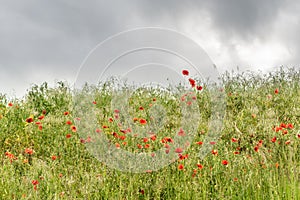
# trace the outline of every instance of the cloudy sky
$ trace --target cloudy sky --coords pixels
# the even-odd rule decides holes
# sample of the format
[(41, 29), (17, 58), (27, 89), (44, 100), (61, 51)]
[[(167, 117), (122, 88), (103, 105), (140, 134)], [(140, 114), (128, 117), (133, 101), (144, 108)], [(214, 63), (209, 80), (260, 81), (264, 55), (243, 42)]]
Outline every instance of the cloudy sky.
[(0, 92), (19, 97), (23, 95), (33, 82), (39, 84), (45, 81), (53, 84), (56, 80), (64, 80), (70, 83), (74, 82), (78, 70), (82, 62), (93, 48), (108, 37), (122, 31), (140, 27), (162, 27), (178, 31), (190, 37), (203, 48), (221, 72), (238, 67), (242, 70), (258, 70), (269, 71), (281, 65), (299, 67), (300, 59), (299, 55), (300, 51), (300, 2), (291, 0), (233, 0), (219, 1), (215, 0), (205, 1), (197, 0), (183, 1), (175, 0), (153, 1), (148, 0), (74, 1), (69, 0), (53, 1), (30, 0), (24, 1), (6, 1), (2, 0), (0, 9)]

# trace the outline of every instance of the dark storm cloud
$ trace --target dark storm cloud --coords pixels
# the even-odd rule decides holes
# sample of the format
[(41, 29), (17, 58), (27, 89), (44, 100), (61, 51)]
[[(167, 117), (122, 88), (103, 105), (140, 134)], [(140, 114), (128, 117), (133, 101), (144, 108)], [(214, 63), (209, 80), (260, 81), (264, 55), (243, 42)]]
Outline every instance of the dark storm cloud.
[(145, 17), (145, 20), (162, 20), (166, 18), (171, 21), (179, 21), (180, 19), (184, 19), (185, 15), (192, 13), (195, 15), (201, 12), (208, 12), (211, 19), (216, 29), (219, 29), (221, 35), (228, 37), (238, 36), (246, 39), (248, 37), (256, 37), (256, 33), (263, 34), (261, 30), (267, 30), (276, 20), (279, 12), (283, 6), (288, 1), (274, 0), (267, 0), (263, 1), (257, 0), (228, 0), (224, 1), (216, 0), (205, 1), (193, 0), (186, 1), (174, 0), (169, 0), (156, 3), (153, 3), (158, 1), (139, 1), (140, 14)]
[(189, 13), (195, 13), (204, 11), (209, 12), (215, 27), (220, 30), (220, 35), (226, 38), (236, 36), (244, 38), (255, 37), (263, 32), (276, 19), (278, 11), (283, 1), (275, 0), (260, 1), (256, 0), (249, 1), (227, 0), (226, 3), (222, 1), (199, 1), (196, 0), (192, 1), (121, 1), (88, 1), (84, 2), (64, 1), (57, 2), (51, 1), (33, 1), (19, 2), (13, 1), (2, 3), (2, 14), (0, 19), (3, 29), (0, 33), (0, 40), (1, 44), (0, 51), (1, 61), (2, 65), (14, 68), (22, 64), (26, 66), (29, 62), (31, 65), (47, 63), (53, 65), (54, 69), (56, 64), (77, 65), (80, 60), (86, 52), (99, 42), (110, 35), (119, 31), (141, 25), (137, 23), (134, 24), (130, 21), (135, 17), (142, 21), (146, 22), (143, 26), (158, 26), (165, 20), (169, 21), (169, 26), (175, 28), (177, 22)]
[(254, 0), (249, 1), (243, 0), (227, 0), (226, 3), (220, 3), (220, 1), (213, 0), (211, 1), (207, 1), (207, 9), (210, 13), (213, 20), (215, 26), (222, 31), (221, 33), (226, 35), (226, 37), (232, 37), (237, 36), (243, 38), (250, 38), (248, 39), (266, 34), (269, 29), (276, 20), (278, 16), (280, 10), (284, 4), (284, 1), (278, 0), (264, 0), (266, 1)]
[[(1, 56), (2, 64), (9, 66), (14, 66), (22, 64), (41, 64), (46, 63), (55, 65), (56, 64), (66, 63), (68, 65), (78, 64), (78, 56), (90, 49), (91, 45), (95, 45), (95, 40), (99, 42), (119, 29), (125, 26), (121, 23), (130, 13), (127, 8), (117, 10), (115, 6), (95, 1), (91, 4), (85, 3), (79, 3), (68, 1), (55, 2), (51, 1), (29, 1), (25, 2), (3, 3), (6, 4), (2, 8), (1, 24), (3, 29), (0, 33), (1, 47)], [(120, 1), (118, 5), (124, 8)]]
[[(56, 2), (52, 1), (28, 1), (24, 2), (16, 1), (6, 1), (1, 3), (0, 12), (0, 52), (1, 88), (10, 87), (11, 84), (5, 85), (15, 78), (15, 82), (19, 82), (23, 90), (28, 87), (28, 83), (33, 83), (37, 81), (58, 79), (70, 79), (75, 76), (78, 68), (84, 58), (93, 47), (110, 35), (123, 30), (127, 28), (129, 22), (135, 6), (122, 1), (115, 2), (105, 1), (87, 1), (83, 2), (65, 1)], [(35, 80), (31, 78), (34, 73), (42, 74), (44, 70), (44, 76), (38, 76), (39, 80)], [(55, 76), (49, 77), (49, 72)]]

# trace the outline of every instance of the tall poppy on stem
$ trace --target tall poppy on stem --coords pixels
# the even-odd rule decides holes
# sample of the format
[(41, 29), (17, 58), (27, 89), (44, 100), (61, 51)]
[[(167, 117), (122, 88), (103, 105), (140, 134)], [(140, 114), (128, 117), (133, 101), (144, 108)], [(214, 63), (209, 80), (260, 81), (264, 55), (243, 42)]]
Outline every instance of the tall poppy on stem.
[(189, 71), (187, 70), (182, 70), (182, 74), (185, 76), (188, 76), (189, 75)]

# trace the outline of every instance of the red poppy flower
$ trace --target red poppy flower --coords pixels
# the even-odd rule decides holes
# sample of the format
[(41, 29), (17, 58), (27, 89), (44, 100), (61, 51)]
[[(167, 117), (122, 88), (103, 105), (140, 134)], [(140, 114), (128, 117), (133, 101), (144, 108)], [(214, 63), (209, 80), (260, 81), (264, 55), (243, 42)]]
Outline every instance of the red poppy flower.
[(179, 161), (184, 160), (186, 158), (188, 158), (184, 155), (178, 154), (179, 158)]
[(187, 70), (182, 70), (182, 74), (186, 76), (190, 75), (189, 74), (189, 71)]
[(143, 110), (145, 109), (141, 106), (140, 105), (139, 110)]
[(91, 102), (95, 105), (98, 103), (95, 101)]
[(90, 136), (88, 136), (86, 140), (87, 143), (92, 142), (92, 140)]
[(204, 143), (201, 141), (198, 142), (196, 142), (196, 144), (201, 145)]
[(287, 128), (292, 129), (293, 129), (293, 124), (289, 124), (288, 123)]
[(200, 91), (204, 88), (201, 86), (197, 86), (196, 89)]
[(43, 126), (41, 125), (39, 125), (38, 128), (41, 132), (43, 128)]
[(44, 119), (44, 115), (42, 115), (37, 118), (40, 120)]
[(284, 143), (287, 145), (288, 145), (292, 142), (289, 140), (288, 140)]
[(120, 129), (120, 133), (121, 132), (125, 134), (127, 133), (127, 130)]
[(256, 146), (261, 147), (263, 143), (263, 140), (259, 140), (258, 145)]
[(181, 98), (182, 103), (184, 100), (185, 102), (185, 97), (183, 95)]
[(138, 118), (134, 117), (133, 120), (134, 122), (138, 121)]
[(170, 142), (173, 143), (173, 139), (169, 137), (166, 137), (162, 139), (161, 142), (164, 143)]
[(287, 125), (285, 123), (281, 123), (280, 126), (280, 127), (285, 128), (287, 128)]
[(120, 144), (118, 143), (115, 144), (116, 148), (120, 148)]
[(7, 152), (4, 154), (9, 158), (11, 159), (12, 162), (12, 159), (16, 159), (15, 158), (14, 154)]
[(203, 165), (202, 165), (198, 163), (197, 166), (199, 169), (203, 169)]
[(282, 130), (282, 135), (284, 135), (288, 134), (288, 131), (286, 130)]
[(68, 120), (66, 123), (68, 125), (72, 125), (72, 122)]
[(274, 136), (271, 141), (271, 142), (275, 143), (277, 139), (275, 136)]
[(115, 132), (113, 132), (112, 135), (116, 138), (118, 138), (118, 134)]
[(29, 148), (26, 148), (25, 151), (26, 154), (31, 155), (33, 154), (33, 150)]
[(181, 127), (178, 133), (178, 136), (185, 136), (185, 133), (183, 129)]
[(300, 140), (300, 134), (297, 134), (297, 136)]
[(64, 111), (64, 114), (65, 116), (70, 114), (69, 113), (67, 110), (65, 113)]
[(197, 169), (194, 169), (193, 172), (192, 177), (195, 177), (197, 173)]
[(71, 138), (72, 135), (70, 134), (66, 134), (66, 138)]
[(38, 180), (32, 180), (32, 184), (34, 185), (38, 185), (39, 184)]
[(8, 106), (11, 107), (14, 105), (10, 102), (9, 104), (8, 102)]
[(235, 143), (236, 142), (238, 142), (238, 139), (234, 138), (232, 138), (231, 141)]
[(82, 144), (86, 143), (85, 139), (81, 138), (80, 140), (80, 144), (81, 142)]
[(143, 142), (145, 143), (148, 142), (148, 138), (143, 138)]
[(71, 128), (72, 132), (76, 132), (77, 130), (76, 126), (72, 125)]
[(95, 132), (97, 133), (101, 133), (101, 130), (100, 129), (96, 129)]
[(254, 149), (257, 153), (259, 151), (259, 147), (257, 146), (255, 146)]
[(33, 121), (33, 119), (34, 118), (30, 117), (26, 119), (27, 124), (28, 123), (32, 123)]
[(150, 144), (145, 144), (144, 147), (146, 149), (150, 148)]
[(145, 119), (141, 119), (139, 120), (140, 124), (144, 125), (148, 123), (147, 122)]
[(166, 137), (167, 142), (169, 142), (173, 143), (173, 139), (169, 137)]
[(156, 135), (152, 135), (151, 137), (150, 135), (150, 139), (153, 141), (157, 140), (156, 139)]
[(183, 170), (184, 169), (184, 165), (183, 164), (179, 164), (178, 167), (179, 170)]
[(175, 151), (177, 153), (182, 153), (183, 152), (182, 148), (176, 148)]
[(53, 155), (52, 157), (51, 155), (51, 158), (53, 161), (57, 159), (57, 156)]
[(143, 189), (139, 189), (139, 194), (140, 192), (143, 196), (144, 194), (144, 190)]
[(226, 160), (222, 160), (222, 164), (224, 165), (228, 165), (230, 163)]
[(125, 140), (126, 138), (126, 136), (122, 135), (123, 136), (119, 136), (120, 141), (121, 140)]
[(213, 150), (211, 151), (213, 155), (217, 155), (218, 153), (218, 151), (217, 150)]
[(276, 94), (280, 93), (279, 92), (279, 89), (277, 87), (274, 92)]
[(191, 78), (189, 78), (189, 82), (192, 87), (193, 87), (197, 86), (195, 84), (195, 80)]

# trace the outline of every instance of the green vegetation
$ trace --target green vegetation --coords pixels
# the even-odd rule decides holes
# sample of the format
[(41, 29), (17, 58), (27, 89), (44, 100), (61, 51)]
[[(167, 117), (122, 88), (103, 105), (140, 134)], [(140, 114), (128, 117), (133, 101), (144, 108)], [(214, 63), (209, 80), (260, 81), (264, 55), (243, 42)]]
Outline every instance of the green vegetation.
[[(86, 148), (85, 144), (93, 143), (93, 137), (81, 137), (76, 125), (77, 117), (74, 112), (73, 92), (64, 82), (59, 82), (55, 88), (49, 88), (47, 83), (30, 88), (24, 99), (10, 99), (4, 94), (0, 95), (0, 165), (0, 199), (300, 199), (300, 72), (294, 69), (282, 69), (266, 75), (258, 75), (251, 73), (236, 74), (225, 73), (222, 77), (224, 83), (226, 98), (226, 112), (221, 136), (207, 156), (203, 160), (199, 160), (199, 152), (208, 133), (208, 124), (211, 113), (210, 96), (204, 83), (201, 91), (195, 90), (197, 106), (201, 112), (201, 120), (195, 137), (190, 147), (174, 163), (157, 171), (148, 171), (144, 173), (136, 173), (124, 172), (112, 169), (97, 160)], [(94, 98), (93, 106), (97, 115), (97, 122), (99, 126), (98, 134), (106, 134), (111, 144), (121, 149), (136, 153), (143, 152), (152, 152), (157, 149), (172, 150), (172, 139), (180, 127), (181, 113), (180, 107), (181, 97), (171, 92), (157, 89), (144, 89), (133, 92), (128, 102), (130, 114), (126, 117), (110, 106), (113, 95), (113, 81), (95, 86), (85, 86), (82, 91), (87, 94), (92, 94)], [(165, 123), (149, 136), (141, 138), (129, 133), (133, 127), (124, 127), (117, 122), (129, 120), (138, 127), (153, 123), (150, 108), (159, 104), (165, 113), (156, 113), (156, 116), (165, 116)], [(123, 90), (130, 90), (129, 86)]]

